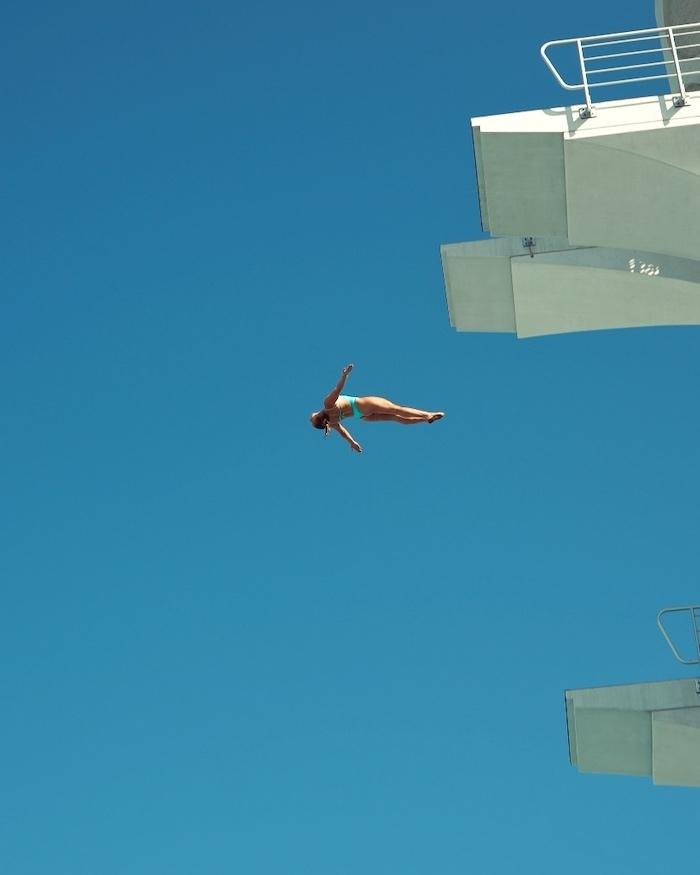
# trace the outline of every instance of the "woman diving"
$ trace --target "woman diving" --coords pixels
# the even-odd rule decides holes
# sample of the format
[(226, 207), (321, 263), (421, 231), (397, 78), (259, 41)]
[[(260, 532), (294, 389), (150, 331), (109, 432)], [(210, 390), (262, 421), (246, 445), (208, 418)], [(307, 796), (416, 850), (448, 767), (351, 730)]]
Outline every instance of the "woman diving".
[(318, 429), (323, 429), (327, 434), (332, 430), (338, 432), (349, 444), (353, 451), (362, 452), (362, 448), (342, 424), (346, 420), (356, 418), (372, 422), (390, 421), (406, 424), (431, 423), (443, 417), (444, 412), (431, 412), (399, 405), (382, 397), (372, 396), (355, 397), (341, 394), (348, 376), (354, 367), (351, 363), (344, 368), (336, 385), (324, 399), (323, 409), (310, 414), (311, 424)]

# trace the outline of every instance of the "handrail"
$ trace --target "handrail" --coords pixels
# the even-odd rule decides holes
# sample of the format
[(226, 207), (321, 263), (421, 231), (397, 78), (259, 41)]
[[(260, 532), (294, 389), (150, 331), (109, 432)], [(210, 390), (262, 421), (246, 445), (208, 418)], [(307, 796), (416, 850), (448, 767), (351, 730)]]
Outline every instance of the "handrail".
[[(700, 34), (700, 22), (686, 24), (558, 40), (548, 41), (541, 46), (540, 53), (546, 65), (561, 87), (570, 91), (583, 90), (586, 105), (579, 110), (581, 118), (590, 118), (594, 113), (590, 90), (596, 88), (665, 79), (672, 77), (676, 79), (678, 92), (673, 101), (677, 108), (689, 103), (683, 75), (695, 75), (699, 70), (682, 70), (682, 65), (698, 61), (699, 53), (692, 57), (679, 58), (679, 50), (700, 47), (700, 43), (677, 43), (678, 38)], [(575, 46), (581, 73), (581, 81), (574, 83), (566, 82), (548, 55), (548, 51), (555, 46)], [(616, 58), (628, 58), (642, 54), (656, 55), (659, 59), (636, 64), (620, 64), (603, 68), (591, 67), (591, 62)], [(625, 50), (599, 55), (587, 55), (585, 51), (605, 46), (620, 46), (631, 43), (641, 43), (655, 39), (659, 44), (650, 48)], [(668, 74), (602, 79), (595, 78), (605, 74), (616, 74), (622, 71), (644, 70), (665, 65), (671, 69)]]
[[(700, 605), (689, 605), (675, 608), (667, 608), (660, 610), (657, 616), (657, 624), (665, 639), (672, 651), (675, 658), (680, 662), (687, 665), (696, 664), (700, 664)], [(686, 659), (681, 656), (663, 624), (663, 619), (664, 615), (672, 613), (684, 613), (688, 611), (696, 653), (696, 658), (692, 659)]]

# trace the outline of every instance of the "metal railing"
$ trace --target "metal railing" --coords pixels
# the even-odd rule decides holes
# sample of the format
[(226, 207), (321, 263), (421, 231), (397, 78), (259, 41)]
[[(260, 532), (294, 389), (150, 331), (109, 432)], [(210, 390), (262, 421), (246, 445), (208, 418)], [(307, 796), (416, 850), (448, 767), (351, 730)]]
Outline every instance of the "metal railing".
[[(544, 42), (540, 50), (543, 59), (559, 84), (566, 90), (583, 90), (586, 105), (579, 110), (581, 118), (590, 118), (595, 114), (590, 89), (675, 78), (677, 85), (674, 105), (680, 107), (689, 104), (684, 76), (700, 74), (700, 22), (688, 24)], [(581, 82), (569, 83), (564, 80), (547, 53), (555, 46), (575, 46), (581, 73)], [(699, 49), (688, 57), (680, 56), (693, 49)], [(689, 70), (682, 65), (694, 64), (697, 69)], [(659, 67), (667, 68), (665, 73), (658, 72)]]
[[(700, 664), (700, 605), (692, 605), (688, 606), (662, 609), (657, 616), (657, 624), (677, 660), (684, 664)], [(678, 614), (687, 612), (690, 623), (690, 640), (694, 643), (695, 651), (695, 657), (687, 659), (680, 654), (663, 622), (664, 617), (669, 614)]]

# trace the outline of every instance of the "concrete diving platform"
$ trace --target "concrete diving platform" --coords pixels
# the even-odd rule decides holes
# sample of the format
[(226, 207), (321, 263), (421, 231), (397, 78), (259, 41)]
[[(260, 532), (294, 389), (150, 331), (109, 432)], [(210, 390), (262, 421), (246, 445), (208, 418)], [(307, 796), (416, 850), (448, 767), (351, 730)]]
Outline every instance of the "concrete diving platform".
[(700, 240), (697, 203), (700, 196), (700, 99), (677, 108), (671, 95), (596, 104), (594, 117), (582, 119), (574, 108), (568, 107), (475, 118), (471, 121), (483, 228), (494, 236), (525, 235), (554, 235), (567, 238), (570, 246), (598, 246), (632, 249), (695, 259), (700, 257)]
[(651, 777), (653, 784), (700, 787), (700, 679), (679, 680), (575, 690), (565, 692), (565, 701), (570, 761), (581, 772)]
[(534, 238), (510, 237), (474, 242), (442, 245), (441, 253), (450, 322), (458, 331), (513, 332), (520, 338), (566, 332), (659, 325), (700, 324), (700, 261), (635, 250), (600, 247), (572, 248), (566, 238), (538, 236)]
[[(495, 239), (443, 245), (441, 251), (450, 323), (459, 331), (504, 331), (527, 337), (564, 332), (660, 325), (700, 324), (700, 97), (693, 91), (699, 80), (700, 22), (544, 43), (541, 54), (563, 88), (581, 91), (582, 104), (473, 118), (471, 124), (482, 227)], [(675, 81), (676, 92), (594, 103), (590, 90), (649, 81)], [(580, 59), (581, 82), (570, 84), (563, 79), (547, 53), (577, 46)], [(660, 20), (693, 14), (668, 0), (657, 8)]]

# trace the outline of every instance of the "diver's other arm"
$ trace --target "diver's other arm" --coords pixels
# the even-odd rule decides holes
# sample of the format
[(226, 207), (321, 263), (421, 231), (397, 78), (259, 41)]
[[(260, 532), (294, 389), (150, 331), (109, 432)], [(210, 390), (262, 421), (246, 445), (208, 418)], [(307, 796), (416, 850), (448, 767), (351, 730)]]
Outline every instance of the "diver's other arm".
[(338, 424), (331, 427), (335, 430), (348, 442), (352, 450), (361, 454), (362, 450), (361, 445), (355, 440), (345, 427), (340, 424)]
[(345, 382), (354, 365), (350, 364), (343, 368), (341, 375), (335, 387), (325, 398), (323, 403), (325, 409), (331, 409), (336, 404), (338, 397), (344, 388)]

